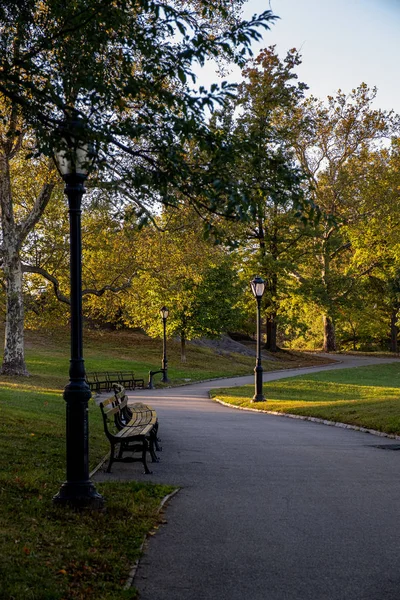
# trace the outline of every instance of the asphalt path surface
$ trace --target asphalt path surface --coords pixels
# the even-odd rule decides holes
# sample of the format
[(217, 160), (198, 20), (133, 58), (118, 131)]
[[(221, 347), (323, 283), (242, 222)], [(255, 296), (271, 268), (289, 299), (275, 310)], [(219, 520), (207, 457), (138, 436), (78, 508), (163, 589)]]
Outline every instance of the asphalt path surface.
[[(113, 465), (112, 477), (173, 484), (181, 488), (164, 513), (167, 521), (148, 542), (134, 581), (142, 600), (400, 600), (400, 460), (399, 441), (350, 430), (260, 413), (241, 411), (220, 405), (208, 399), (208, 391), (213, 388), (253, 383), (254, 377), (240, 377), (160, 390), (147, 390), (131, 394), (132, 399), (150, 403), (158, 412), (163, 449), (160, 463), (152, 465), (153, 475), (142, 475), (140, 463)], [(345, 364), (264, 374), (264, 382), (304, 373), (392, 361), (381, 359), (347, 358)], [(111, 476), (100, 472), (95, 479), (107, 480)]]

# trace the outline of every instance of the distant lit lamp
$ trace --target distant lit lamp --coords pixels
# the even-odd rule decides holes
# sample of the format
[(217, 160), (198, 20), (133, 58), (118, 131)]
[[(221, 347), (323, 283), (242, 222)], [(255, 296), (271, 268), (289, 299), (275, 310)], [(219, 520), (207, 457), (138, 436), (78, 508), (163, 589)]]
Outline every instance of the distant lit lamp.
[(168, 363), (166, 353), (166, 323), (169, 313), (168, 309), (164, 305), (160, 310), (161, 315), (163, 323), (163, 351), (162, 368), (163, 374), (161, 382), (165, 383), (170, 383), (167, 375)]
[(96, 490), (89, 478), (88, 415), (88, 401), (92, 394), (86, 382), (83, 356), (82, 315), (82, 271), (81, 256), (82, 252), (81, 231), (81, 200), (85, 191), (84, 184), (93, 161), (94, 154), (87, 143), (83, 142), (81, 138), (83, 128), (81, 122), (77, 120), (67, 121), (60, 132), (60, 140), (54, 154), (56, 165), (66, 185), (64, 191), (68, 198), (70, 229), (70, 290), (71, 312), (71, 356), (69, 374), (70, 380), (65, 388), (63, 396), (66, 403), (66, 480), (53, 500), (56, 505), (67, 505), (79, 508), (88, 508), (97, 509), (103, 507), (104, 499)]
[(253, 402), (264, 401), (265, 399), (263, 395), (263, 370), (261, 364), (261, 301), (265, 288), (265, 283), (263, 279), (259, 277), (255, 277), (250, 283), (252, 292), (257, 302), (257, 352), (256, 365), (254, 370), (255, 374), (255, 394), (252, 400)]

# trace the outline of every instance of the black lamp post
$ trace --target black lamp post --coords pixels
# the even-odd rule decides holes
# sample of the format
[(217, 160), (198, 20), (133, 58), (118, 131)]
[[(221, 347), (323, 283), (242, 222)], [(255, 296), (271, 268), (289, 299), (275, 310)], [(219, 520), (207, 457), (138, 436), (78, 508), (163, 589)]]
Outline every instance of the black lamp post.
[(254, 370), (255, 374), (255, 394), (252, 400), (254, 402), (263, 401), (265, 400), (262, 389), (263, 385), (263, 370), (261, 364), (261, 315), (260, 306), (265, 287), (265, 283), (263, 279), (259, 277), (255, 277), (250, 283), (253, 294), (257, 302), (257, 354), (256, 365)]
[(88, 145), (77, 138), (82, 127), (79, 121), (71, 121), (66, 124), (61, 133), (60, 147), (55, 150), (55, 163), (65, 183), (65, 192), (68, 197), (70, 229), (70, 281), (71, 321), (71, 356), (69, 374), (70, 380), (65, 388), (63, 396), (66, 403), (66, 480), (53, 500), (56, 505), (67, 505), (78, 508), (89, 508), (98, 509), (104, 506), (104, 499), (96, 490), (89, 478), (88, 409), (88, 401), (92, 394), (86, 382), (82, 346), (82, 271), (81, 256), (82, 252), (81, 231), (81, 200), (85, 192), (84, 183), (87, 177), (93, 155)]
[(168, 309), (164, 305), (160, 310), (161, 315), (163, 323), (163, 351), (162, 368), (163, 374), (162, 378), (162, 382), (167, 383), (170, 382), (167, 375), (168, 363), (166, 353), (166, 321), (168, 317), (169, 313)]

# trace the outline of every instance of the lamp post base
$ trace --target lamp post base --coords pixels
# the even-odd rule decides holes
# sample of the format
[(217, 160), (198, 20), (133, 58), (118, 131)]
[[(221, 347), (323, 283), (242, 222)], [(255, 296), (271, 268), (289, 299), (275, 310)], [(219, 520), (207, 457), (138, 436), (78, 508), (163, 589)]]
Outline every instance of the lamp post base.
[(265, 401), (265, 396), (264, 398), (263, 394), (255, 394), (251, 400), (251, 402), (260, 402)]
[(72, 508), (98, 510), (104, 508), (105, 502), (103, 497), (97, 492), (95, 487), (91, 481), (87, 481), (83, 482), (67, 482), (63, 483), (58, 493), (53, 498), (53, 503), (57, 506), (68, 506)]
[[(162, 360), (162, 368), (161, 370), (163, 375), (162, 376), (162, 380), (161, 378), (162, 383), (169, 383), (170, 381), (168, 378), (168, 362), (164, 351), (164, 356)], [(164, 350), (165, 348), (166, 342), (164, 337)]]
[(255, 393), (252, 399), (252, 402), (256, 402), (265, 401), (265, 398), (263, 394), (263, 370), (260, 363), (255, 367), (254, 371), (255, 375)]

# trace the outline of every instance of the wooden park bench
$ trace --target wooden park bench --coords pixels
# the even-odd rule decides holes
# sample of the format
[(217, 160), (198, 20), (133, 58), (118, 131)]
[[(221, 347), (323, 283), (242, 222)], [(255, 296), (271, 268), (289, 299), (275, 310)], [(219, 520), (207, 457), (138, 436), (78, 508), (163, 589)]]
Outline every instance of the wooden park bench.
[[(161, 450), (157, 438), (158, 426), (157, 416), (154, 409), (142, 403), (134, 403), (128, 407), (128, 399), (122, 386), (116, 384), (114, 395), (108, 398), (99, 404), (102, 413), (105, 433), (110, 442), (111, 447), (110, 456), (106, 472), (111, 472), (112, 462), (134, 462), (139, 461), (143, 463), (145, 474), (151, 473), (147, 465), (147, 452), (149, 452), (153, 463), (159, 461), (154, 449)], [(136, 452), (141, 451), (141, 457), (137, 458), (133, 456), (124, 456), (125, 452)], [(116, 455), (117, 445), (119, 449)]]
[(104, 391), (108, 392), (112, 390), (114, 384), (119, 384), (125, 388), (129, 389), (142, 388), (144, 387), (144, 378), (135, 378), (133, 371), (125, 372), (121, 371), (113, 372), (106, 371), (108, 372), (90, 372), (86, 373), (85, 379), (91, 390), (98, 393)]
[(144, 388), (144, 378), (135, 378), (133, 371), (127, 372), (119, 371), (114, 373), (108, 373), (109, 378), (115, 381), (115, 377), (117, 377), (117, 383), (126, 388), (132, 390), (136, 388)]
[(85, 376), (85, 380), (88, 385), (91, 391), (101, 392), (102, 391), (111, 391), (110, 383), (105, 373), (90, 372), (86, 372)]

